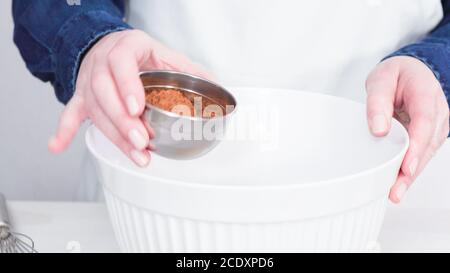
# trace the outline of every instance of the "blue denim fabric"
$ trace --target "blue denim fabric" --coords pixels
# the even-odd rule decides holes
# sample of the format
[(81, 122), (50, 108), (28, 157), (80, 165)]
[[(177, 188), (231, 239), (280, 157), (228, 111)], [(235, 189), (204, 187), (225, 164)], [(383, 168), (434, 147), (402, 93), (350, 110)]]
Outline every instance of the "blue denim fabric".
[[(73, 95), (78, 67), (84, 54), (99, 38), (108, 33), (130, 28), (132, 28), (123, 21), (125, 1), (117, 0), (98, 0), (94, 1), (76, 0), (13, 0), (13, 15), (15, 24), (14, 39), (31, 73), (44, 81), (50, 81), (53, 85), (58, 99), (63, 103), (67, 103)], [(443, 88), (448, 101), (450, 100), (450, 0), (442, 0), (445, 17), (438, 27), (423, 40), (400, 49), (387, 57), (405, 55), (417, 58), (426, 64), (433, 71)]]
[(30, 72), (41, 80), (52, 82), (58, 100), (63, 103), (67, 103), (71, 98), (74, 92), (77, 73), (84, 53), (100, 38), (108, 33), (131, 28), (123, 21), (124, 13), (124, 1), (98, 0), (93, 1), (75, 0), (13, 0), (13, 16), (15, 25), (14, 34), (14, 40)]
[(428, 66), (432, 70), (439, 81), (443, 89), (447, 99), (447, 101), (450, 105), (450, 0), (442, 1), (445, 17), (436, 28), (436, 29), (423, 39), (415, 43), (406, 46), (398, 50), (385, 58), (385, 59), (396, 56), (410, 56), (418, 59)]

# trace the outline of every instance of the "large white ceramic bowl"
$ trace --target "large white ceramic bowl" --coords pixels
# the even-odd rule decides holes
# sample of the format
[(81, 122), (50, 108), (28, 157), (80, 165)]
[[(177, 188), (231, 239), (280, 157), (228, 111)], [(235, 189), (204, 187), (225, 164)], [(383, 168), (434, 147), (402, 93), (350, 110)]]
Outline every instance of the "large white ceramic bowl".
[(394, 182), (408, 145), (408, 134), (397, 121), (393, 121), (391, 133), (385, 138), (375, 138), (368, 132), (364, 105), (341, 98), (291, 90), (248, 88), (231, 88), (241, 107), (237, 111), (225, 140), (215, 149), (203, 157), (190, 161), (176, 161), (154, 156), (151, 165), (145, 169), (138, 169), (93, 126), (88, 130), (86, 138), (87, 144), (95, 160), (99, 178), (103, 185), (111, 219), (121, 250), (128, 252), (237, 252), (368, 251), (374, 246), (383, 220), (389, 189)]

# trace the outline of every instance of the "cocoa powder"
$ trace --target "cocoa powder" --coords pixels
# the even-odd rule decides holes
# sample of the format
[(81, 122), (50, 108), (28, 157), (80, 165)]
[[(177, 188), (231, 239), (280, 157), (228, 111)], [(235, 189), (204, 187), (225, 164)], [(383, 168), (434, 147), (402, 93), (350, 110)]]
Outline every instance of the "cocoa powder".
[[(163, 110), (176, 113), (185, 116), (196, 116), (196, 110), (194, 106), (196, 100), (201, 98), (201, 106), (202, 116), (205, 118), (209, 118), (214, 117), (218, 115), (224, 115), (222, 107), (216, 104), (211, 100), (203, 96), (173, 88), (159, 88), (156, 87), (152, 88), (146, 88), (146, 102), (154, 106)], [(204, 111), (206, 107), (211, 105), (215, 105), (219, 106), (215, 108), (217, 110)], [(222, 113), (218, 113), (219, 108)]]

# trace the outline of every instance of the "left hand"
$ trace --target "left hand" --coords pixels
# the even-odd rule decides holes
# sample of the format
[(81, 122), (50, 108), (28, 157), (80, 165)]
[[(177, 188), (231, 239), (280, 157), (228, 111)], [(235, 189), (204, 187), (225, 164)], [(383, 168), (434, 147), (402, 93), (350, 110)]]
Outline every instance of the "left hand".
[(370, 130), (374, 136), (383, 137), (390, 131), (392, 117), (396, 118), (407, 128), (410, 139), (410, 145), (403, 161), (396, 181), (390, 191), (389, 197), (392, 202), (399, 203), (407, 190), (446, 139), (449, 133), (449, 107), (441, 86), (433, 73), (426, 65), (416, 58), (404, 56), (398, 56), (387, 59), (378, 65), (369, 75), (366, 84), (367, 96), (367, 115)]

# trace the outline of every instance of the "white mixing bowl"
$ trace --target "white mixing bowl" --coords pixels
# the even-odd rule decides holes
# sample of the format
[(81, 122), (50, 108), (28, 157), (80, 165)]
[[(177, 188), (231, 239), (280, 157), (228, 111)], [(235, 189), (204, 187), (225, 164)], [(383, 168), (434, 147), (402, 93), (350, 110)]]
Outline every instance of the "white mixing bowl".
[(225, 140), (209, 154), (193, 161), (176, 161), (154, 156), (151, 165), (145, 169), (137, 168), (93, 126), (88, 130), (86, 138), (87, 144), (95, 159), (98, 176), (104, 187), (106, 201), (117, 239), (122, 250), (128, 252), (238, 252), (367, 251), (374, 246), (383, 220), (389, 189), (395, 180), (408, 145), (408, 134), (397, 121), (393, 121), (391, 133), (385, 138), (373, 138), (368, 131), (364, 105), (340, 98), (291, 90), (236, 88), (231, 90), (240, 104)]

